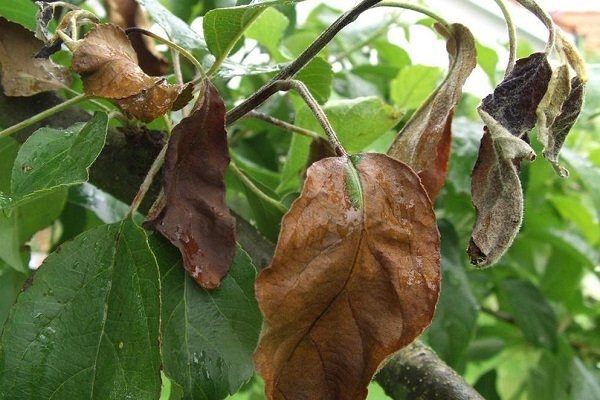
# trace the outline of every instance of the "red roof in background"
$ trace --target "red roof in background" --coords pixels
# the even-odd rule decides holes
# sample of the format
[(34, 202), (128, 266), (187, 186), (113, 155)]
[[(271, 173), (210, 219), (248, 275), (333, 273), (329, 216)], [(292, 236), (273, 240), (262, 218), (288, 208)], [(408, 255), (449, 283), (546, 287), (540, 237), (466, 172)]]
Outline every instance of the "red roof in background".
[(598, 11), (577, 12), (571, 11), (552, 12), (551, 15), (556, 24), (562, 28), (565, 31), (574, 35), (578, 38), (582, 38), (582, 43), (585, 50), (591, 52), (600, 52), (600, 12)]

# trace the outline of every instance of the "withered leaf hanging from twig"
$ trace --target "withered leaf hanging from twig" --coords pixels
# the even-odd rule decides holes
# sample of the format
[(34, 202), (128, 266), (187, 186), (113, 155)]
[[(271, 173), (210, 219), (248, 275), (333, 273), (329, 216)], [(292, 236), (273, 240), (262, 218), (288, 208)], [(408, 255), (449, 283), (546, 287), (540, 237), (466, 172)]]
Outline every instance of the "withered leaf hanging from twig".
[(225, 202), (224, 172), (230, 162), (225, 127), (225, 106), (216, 88), (206, 78), (202, 85), (201, 95), (191, 115), (180, 122), (174, 129), (168, 144), (164, 169), (163, 186), (166, 204), (147, 219), (143, 226), (158, 231), (181, 251), (185, 268), (200, 286), (207, 288), (216, 288), (227, 273), (235, 255), (235, 221)]
[(478, 110), (486, 126), (480, 147), (478, 158), (472, 173), (472, 201), (477, 213), (468, 249), (471, 263), (479, 267), (486, 267), (495, 263), (511, 245), (521, 226), (523, 215), (523, 195), (519, 175), (522, 160), (535, 160), (535, 154), (528, 142), (528, 133), (536, 124), (538, 107), (548, 89), (552, 73), (551, 67), (544, 53), (535, 53), (526, 58), (518, 60), (513, 70), (495, 89), (493, 93), (485, 98)]
[(381, 362), (387, 357), (414, 340), (431, 321), (440, 288), (440, 260), (439, 235), (431, 203), (415, 172), (404, 163), (381, 154), (364, 154), (350, 158), (344, 157), (327, 158), (317, 162), (309, 168), (302, 192), (282, 221), (282, 227), (272, 264), (260, 273), (256, 283), (257, 298), (265, 319), (265, 325), (255, 356), (256, 367), (265, 380), (267, 399), (365, 399), (369, 383)]
[(474, 38), (467, 28), (459, 24), (451, 24), (449, 33), (442, 26), (437, 26), (439, 32), (447, 38), (447, 49), (450, 60), (450, 67), (447, 77), (436, 91), (415, 113), (403, 128), (389, 150), (389, 155), (405, 162), (418, 173), (431, 199), (435, 199), (445, 182), (451, 145), (451, 126), (454, 109), (460, 99), (465, 82), (476, 65), (476, 51)]
[(126, 112), (143, 121), (150, 121), (181, 104), (185, 105), (191, 98), (190, 91), (186, 85), (179, 84), (173, 85), (165, 83), (164, 78), (160, 77), (152, 77), (145, 74), (138, 64), (137, 56), (128, 38), (122, 29), (110, 24), (99, 24), (81, 40), (71, 45), (73, 49), (73, 55), (72, 66), (75, 71), (81, 74), (86, 94), (115, 100)]

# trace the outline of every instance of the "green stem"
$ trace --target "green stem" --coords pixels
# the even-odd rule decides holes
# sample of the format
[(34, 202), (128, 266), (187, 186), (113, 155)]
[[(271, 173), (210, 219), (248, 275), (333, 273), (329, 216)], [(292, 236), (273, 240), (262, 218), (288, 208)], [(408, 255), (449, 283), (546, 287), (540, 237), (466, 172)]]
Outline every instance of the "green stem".
[(270, 204), (283, 213), (285, 213), (288, 211), (286, 207), (278, 201), (272, 198), (265, 193), (250, 180), (239, 168), (232, 160), (229, 165), (231, 170), (242, 182), (247, 188), (261, 199), (266, 203)]
[(378, 4), (374, 7), (393, 7), (400, 8), (417, 12), (425, 15), (435, 20), (441, 24), (447, 31), (451, 31), (449, 23), (442, 17), (429, 9), (415, 4), (403, 2), (393, 1), (383, 1)]
[(520, 4), (533, 14), (545, 25), (549, 32), (549, 38), (545, 49), (545, 53), (548, 54), (554, 49), (556, 40), (556, 30), (555, 25), (548, 13), (544, 10), (537, 4), (535, 0), (516, 0)]
[(303, 82), (296, 80), (285, 80), (277, 82), (275, 86), (277, 89), (286, 91), (293, 90), (297, 92), (303, 99), (318, 121), (325, 132), (333, 148), (338, 155), (348, 157), (348, 154), (339, 140), (325, 113), (316, 100), (312, 95)]
[(284, 121), (273, 117), (267, 114), (261, 112), (255, 111), (251, 111), (245, 116), (248, 118), (254, 118), (269, 123), (282, 129), (302, 135), (314, 139), (320, 139), (321, 137), (319, 134), (311, 130), (306, 129)]
[(145, 197), (153, 182), (156, 175), (164, 164), (164, 162), (168, 146), (168, 144), (165, 144), (155, 159), (153, 163), (149, 169), (139, 189), (132, 202), (129, 210), (126, 217), (132, 216), (138, 209), (140, 205)]
[(210, 77), (217, 71), (228, 56), (236, 44), (242, 37), (247, 29), (266, 9), (266, 7), (256, 12), (256, 13), (253, 17), (248, 20), (242, 28), (237, 33), (228, 44), (226, 48), (222, 51), (208, 71), (207, 73)]
[(138, 33), (146, 35), (153, 38), (158, 41), (166, 45), (170, 48), (175, 50), (178, 52), (192, 63), (200, 75), (204, 78), (207, 76), (200, 62), (190, 53), (185, 49), (175, 43), (152, 32), (141, 28), (134, 27), (132, 28), (127, 28), (126, 31), (127, 34), (134, 33)]
[(5, 129), (0, 132), (0, 138), (6, 137), (20, 130), (30, 126), (51, 116), (71, 106), (88, 99), (89, 98), (86, 94), (82, 94), (67, 100), (62, 103), (56, 105), (14, 125)]
[(510, 13), (503, 0), (494, 0), (500, 9), (503, 15), (507, 25), (508, 34), (509, 42), (509, 58), (505, 72), (504, 77), (508, 76), (512, 71), (516, 62), (517, 54), (517, 39), (516, 28), (514, 22)]

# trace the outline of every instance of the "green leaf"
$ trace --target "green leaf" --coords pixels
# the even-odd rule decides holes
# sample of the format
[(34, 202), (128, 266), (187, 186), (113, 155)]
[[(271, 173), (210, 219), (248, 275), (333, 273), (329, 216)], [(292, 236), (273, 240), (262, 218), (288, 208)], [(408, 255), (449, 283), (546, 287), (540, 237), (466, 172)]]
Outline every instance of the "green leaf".
[(262, 14), (258, 16), (254, 22), (246, 31), (246, 37), (257, 40), (256, 41), (261, 45), (265, 47), (276, 61), (283, 61), (284, 57), (279, 50), (279, 44), (290, 22), (288, 18), (282, 13), (274, 8), (267, 8)]
[(244, 6), (214, 9), (206, 13), (203, 19), (203, 25), (204, 35), (208, 47), (211, 52), (217, 59), (221, 59), (227, 56), (242, 37), (248, 28), (260, 15), (268, 7), (264, 5), (252, 5), (250, 6)]
[(466, 351), (475, 332), (479, 308), (478, 304), (472, 292), (469, 281), (465, 272), (465, 267), (468, 263), (461, 249), (458, 237), (451, 224), (443, 219), (440, 223), (440, 232), (443, 238), (442, 247), (443, 286), (433, 322), (428, 330), (428, 341), (430, 345), (442, 359), (456, 370), (461, 370), (464, 366)]
[(311, 93), (320, 104), (325, 103), (330, 97), (333, 78), (332, 66), (322, 58), (318, 57), (315, 57), (297, 73), (295, 79), (302, 81)]
[(3, 325), (8, 315), (9, 311), (16, 299), (24, 283), (29, 274), (17, 271), (2, 261), (0, 259), (0, 326)]
[(396, 106), (404, 110), (409, 110), (418, 108), (436, 88), (442, 77), (442, 71), (440, 68), (421, 65), (414, 65), (401, 70), (396, 78), (390, 83), (391, 87), (391, 98)]
[(36, 20), (36, 16), (38, 9), (35, 4), (35, 3), (29, 0), (6, 0), (0, 2), (0, 17), (4, 17), (8, 20), (19, 24), (31, 31), (35, 31), (37, 22)]
[(482, 45), (480, 42), (476, 41), (477, 59), (478, 64), (483, 70), (487, 76), (492, 87), (494, 87), (497, 85), (497, 81), (496, 76), (497, 70), (496, 70), (499, 58), (496, 52), (492, 48)]
[(165, 30), (170, 40), (186, 49), (191, 51), (196, 50), (202, 50), (206, 49), (206, 44), (203, 38), (197, 33), (185, 22), (175, 15), (165, 7), (157, 0), (137, 0), (140, 5), (144, 6), (150, 16), (159, 26)]
[(68, 202), (79, 206), (94, 213), (103, 223), (113, 223), (119, 221), (125, 217), (129, 210), (130, 206), (126, 204), (109, 194), (101, 190), (95, 186), (89, 183), (84, 183), (82, 185), (70, 188), (69, 193)]
[[(56, 219), (61, 212), (64, 205), (66, 194), (66, 190), (56, 190), (47, 193), (42, 197), (24, 203), (8, 212), (0, 211), (0, 259), (15, 269), (24, 273), (26, 270), (28, 255), (23, 245), (28, 241), (35, 232), (48, 226)], [(19, 147), (18, 143), (13, 138), (1, 138), (0, 143), (0, 192), (9, 192), (10, 182), (10, 174), (14, 161), (17, 156)], [(5, 207), (9, 206), (11, 202), (7, 201)]]
[(256, 272), (247, 254), (239, 247), (229, 274), (216, 290), (207, 291), (201, 288), (185, 273), (180, 256), (176, 249), (164, 241), (153, 238), (151, 245), (159, 263), (162, 281), (162, 312), (161, 341), (164, 371), (174, 381), (183, 387), (186, 399), (213, 399), (224, 398), (226, 394), (236, 392), (242, 384), (250, 379), (253, 373), (252, 356), (261, 326), (261, 318), (254, 295), (253, 286)]
[[(281, 182), (277, 190), (280, 195), (284, 195), (293, 192), (299, 192), (302, 179), (302, 172), (307, 166), (312, 139), (308, 137), (299, 135), (294, 135), (289, 148), (281, 174)], [(295, 122), (298, 124), (298, 120)]]
[(106, 225), (83, 234), (71, 242), (66, 243), (47, 258), (44, 265), (36, 274), (31, 287), (20, 295), (11, 312), (0, 340), (0, 398), (23, 399), (61, 398), (96, 399), (118, 398), (123, 399), (157, 399), (160, 391), (159, 319), (159, 274), (155, 259), (149, 249), (145, 234), (131, 219), (114, 225)]
[[(323, 108), (338, 137), (348, 152), (353, 153), (360, 152), (367, 146), (384, 134), (398, 123), (403, 115), (394, 108), (375, 97), (363, 97), (363, 98), (335, 100), (327, 103)], [(305, 105), (297, 111), (296, 124), (322, 134), (322, 129), (316, 119)]]
[(550, 349), (556, 349), (558, 342), (558, 323), (554, 312), (538, 288), (529, 282), (524, 280), (512, 279), (502, 281), (501, 286), (505, 299), (509, 306), (512, 314), (527, 340), (536, 345)]
[(531, 375), (529, 381), (528, 400), (545, 400), (549, 399), (558, 400), (568, 400), (572, 398), (568, 395), (569, 377), (569, 367), (573, 357), (568, 350), (561, 345), (559, 351), (555, 353), (547, 351), (543, 353), (539, 363), (536, 368), (531, 371)]
[(42, 194), (60, 186), (67, 186), (85, 182), (88, 178), (88, 170), (103, 148), (106, 136), (108, 119), (105, 113), (97, 113), (87, 124), (78, 123), (64, 130), (58, 130), (51, 128), (42, 128), (37, 131), (21, 146), (12, 171), (11, 187), (12, 207), (28, 199), (38, 197)]

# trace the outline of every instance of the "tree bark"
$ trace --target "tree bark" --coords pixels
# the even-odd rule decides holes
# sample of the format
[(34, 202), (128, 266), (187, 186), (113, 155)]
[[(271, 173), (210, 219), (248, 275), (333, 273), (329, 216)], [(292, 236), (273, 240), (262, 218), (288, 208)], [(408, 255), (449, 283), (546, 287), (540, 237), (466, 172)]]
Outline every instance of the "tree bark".
[[(384, 389), (388, 395), (395, 399), (442, 399), (457, 400), (470, 399), (479, 400), (483, 398), (429, 348), (420, 341), (416, 341), (400, 351), (388, 360), (376, 376), (376, 380)], [(151, 132), (142, 131), (125, 133), (115, 130), (110, 130), (105, 148), (90, 170), (90, 182), (106, 192), (127, 203), (131, 202), (150, 165), (160, 150), (161, 141), (154, 138)], [(6, 128), (63, 101), (52, 93), (45, 93), (26, 98), (8, 97), (0, 91), (0, 127)], [(274, 245), (266, 240), (254, 227), (241, 218), (237, 218), (237, 240), (248, 253), (259, 268), (267, 267), (274, 252)], [(44, 121), (17, 133), (14, 137), (23, 143), (31, 133), (42, 126), (61, 128), (67, 127), (76, 122), (87, 121), (90, 116), (78, 107), (72, 107)], [(156, 183), (139, 210), (147, 210), (158, 192), (160, 184)]]

